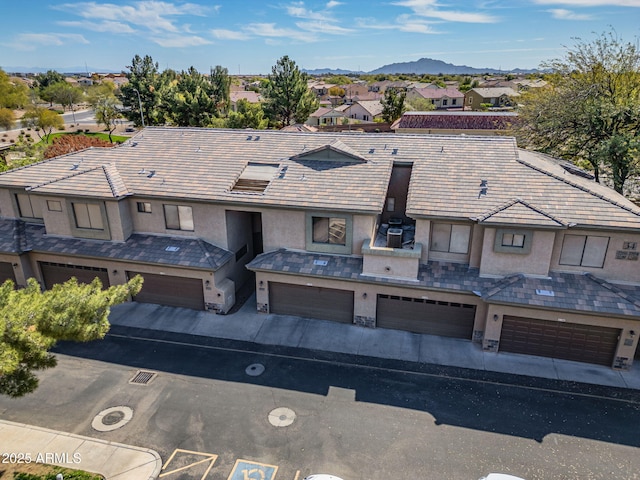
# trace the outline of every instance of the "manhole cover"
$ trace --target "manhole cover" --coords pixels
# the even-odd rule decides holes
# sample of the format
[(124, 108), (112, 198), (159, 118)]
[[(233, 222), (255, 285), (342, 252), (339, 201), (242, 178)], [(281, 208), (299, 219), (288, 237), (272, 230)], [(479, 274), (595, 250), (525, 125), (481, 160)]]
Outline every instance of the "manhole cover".
[(105, 425), (109, 426), (114, 425), (118, 423), (124, 419), (125, 415), (124, 411), (119, 410), (107, 414), (102, 417), (102, 423)]
[(94, 418), (91, 425), (96, 431), (106, 432), (115, 430), (127, 424), (133, 418), (133, 411), (130, 407), (124, 406), (117, 406), (115, 407), (111, 407), (104, 410), (97, 414)]
[(265, 372), (265, 366), (259, 363), (255, 363), (250, 365), (246, 368), (245, 373), (250, 376), (258, 376)]
[(296, 418), (296, 415), (294, 411), (289, 408), (284, 407), (280, 407), (273, 410), (269, 413), (268, 418), (269, 422), (274, 426), (279, 427), (286, 427), (292, 425)]
[(138, 370), (136, 373), (129, 381), (130, 384), (148, 385), (158, 374), (155, 372), (143, 370)]

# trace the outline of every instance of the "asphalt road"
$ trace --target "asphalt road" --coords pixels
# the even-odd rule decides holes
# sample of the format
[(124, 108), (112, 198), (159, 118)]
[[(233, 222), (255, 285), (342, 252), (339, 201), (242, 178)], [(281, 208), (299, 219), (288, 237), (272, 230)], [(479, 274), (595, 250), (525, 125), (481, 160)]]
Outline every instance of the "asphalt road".
[[(156, 449), (165, 462), (175, 453), (165, 472), (189, 467), (162, 477), (168, 479), (202, 479), (212, 460), (216, 460), (205, 479), (228, 480), (238, 459), (278, 467), (276, 480), (303, 478), (307, 474), (320, 471), (341, 476), (346, 480), (411, 479), (475, 479), (494, 471), (510, 473), (529, 479), (640, 479), (640, 397), (637, 392), (490, 373), (284, 348), (115, 327), (104, 341), (87, 344), (64, 344), (58, 347), (59, 367), (42, 373), (39, 391), (23, 399), (0, 398), (0, 418)], [(99, 432), (90, 427), (94, 416), (105, 408), (125, 405), (134, 410), (132, 421), (111, 432)], [(270, 412), (277, 408), (289, 408), (296, 414), (291, 426), (277, 427), (269, 423)], [(140, 368), (159, 373), (147, 386), (128, 383)], [(266, 368), (260, 376), (247, 375), (247, 366), (260, 364)], [(245, 471), (243, 480), (263, 479)], [(275, 418), (286, 422), (288, 414)]]

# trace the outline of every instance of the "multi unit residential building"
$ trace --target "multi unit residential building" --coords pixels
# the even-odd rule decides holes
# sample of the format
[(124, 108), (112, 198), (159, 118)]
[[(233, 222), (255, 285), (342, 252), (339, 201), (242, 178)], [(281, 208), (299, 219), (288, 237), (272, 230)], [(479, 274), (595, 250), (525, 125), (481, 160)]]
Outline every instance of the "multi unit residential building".
[(517, 147), (512, 137), (306, 133), (149, 127), (115, 149), (92, 148), (0, 174), (0, 276), (22, 285), (33, 276), (46, 288), (74, 276), (83, 282), (99, 277), (105, 285), (119, 284), (139, 272), (146, 280), (136, 300), (226, 313), (234, 305), (236, 290), (255, 273), (256, 305), (260, 312), (345, 322), (368, 328), (387, 328), (466, 339), (491, 352), (505, 351), (568, 359), (626, 369), (632, 365), (640, 333), (640, 208), (569, 164)]

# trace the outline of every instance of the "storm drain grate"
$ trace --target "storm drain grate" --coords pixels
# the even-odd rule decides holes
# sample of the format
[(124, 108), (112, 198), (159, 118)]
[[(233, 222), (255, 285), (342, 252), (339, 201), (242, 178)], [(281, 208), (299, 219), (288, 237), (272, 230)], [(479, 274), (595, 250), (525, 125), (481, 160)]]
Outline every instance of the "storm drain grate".
[(143, 370), (138, 370), (131, 380), (128, 382), (131, 384), (148, 385), (158, 374), (155, 372)]

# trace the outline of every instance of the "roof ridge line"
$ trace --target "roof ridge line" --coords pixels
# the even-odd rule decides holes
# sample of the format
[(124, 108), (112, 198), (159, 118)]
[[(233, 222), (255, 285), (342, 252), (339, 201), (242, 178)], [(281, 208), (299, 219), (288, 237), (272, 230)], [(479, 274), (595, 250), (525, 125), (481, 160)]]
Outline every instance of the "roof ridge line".
[(523, 279), (525, 275), (518, 273), (501, 278), (492, 286), (493, 287), (481, 296), (484, 300), (488, 299), (514, 283), (519, 280)]
[[(524, 160), (518, 155), (516, 160), (520, 163), (539, 172), (563, 182), (571, 186), (603, 200), (615, 206), (623, 209), (639, 217), (640, 217), (640, 213), (635, 211), (630, 207), (623, 205), (600, 194), (582, 185), (571, 181), (564, 177), (551, 172), (549, 172)], [(540, 152), (529, 151), (532, 153), (538, 154)]]
[(38, 188), (61, 181), (69, 179), (79, 175), (91, 172), (97, 170), (103, 166), (95, 166), (97, 167), (92, 167), (82, 171), (78, 171), (73, 173), (69, 175), (58, 178), (38, 184), (34, 186), (30, 186), (26, 188), (27, 191), (31, 191)]
[(514, 197), (514, 198), (478, 216), (469, 218), (472, 220), (481, 222), (500, 212), (504, 211), (516, 204), (519, 203), (535, 212), (548, 218), (564, 226), (568, 226), (570, 223), (558, 218), (542, 209), (518, 197)]
[(605, 280), (598, 277), (589, 272), (585, 272), (584, 275), (591, 280), (614, 293), (623, 299), (633, 304), (640, 309), (640, 300), (630, 295), (629, 294), (613, 284), (610, 283)]
[(122, 182), (125, 188), (125, 193), (129, 191), (129, 190), (121, 176), (116, 166), (113, 162), (108, 164), (102, 164), (101, 167), (102, 168), (110, 188), (114, 197), (120, 196), (118, 192), (113, 179), (110, 170), (114, 170), (113, 174), (118, 176)]

